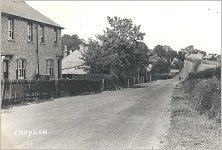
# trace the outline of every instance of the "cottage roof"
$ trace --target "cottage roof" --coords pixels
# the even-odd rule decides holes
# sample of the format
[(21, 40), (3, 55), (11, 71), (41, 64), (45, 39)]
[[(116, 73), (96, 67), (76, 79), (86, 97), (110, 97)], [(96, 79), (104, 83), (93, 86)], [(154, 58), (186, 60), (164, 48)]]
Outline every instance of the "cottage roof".
[(209, 55), (209, 54), (204, 57), (205, 59), (209, 59), (214, 55)]
[(17, 17), (24, 18), (26, 19), (35, 21), (49, 25), (55, 26), (60, 28), (64, 28), (63, 27), (53, 21), (42, 14), (36, 10), (34, 9), (23, 1), (17, 1), (5, 0), (1, 2), (1, 13), (4, 14), (9, 14)]
[(201, 54), (190, 54), (189, 56), (190, 58), (195, 60), (202, 59), (203, 59), (203, 55)]
[(78, 50), (76, 50), (62, 60), (62, 73), (65, 74), (84, 74), (86, 73), (83, 68), (84, 68), (84, 60), (80, 59), (82, 58), (82, 55), (80, 51)]

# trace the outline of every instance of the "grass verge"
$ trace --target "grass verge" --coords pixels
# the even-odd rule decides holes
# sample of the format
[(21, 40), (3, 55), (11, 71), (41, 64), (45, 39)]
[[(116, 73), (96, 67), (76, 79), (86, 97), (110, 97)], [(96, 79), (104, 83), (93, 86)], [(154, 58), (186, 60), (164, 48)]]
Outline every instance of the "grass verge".
[(181, 84), (177, 84), (177, 85), (172, 96), (172, 103), (171, 122), (169, 130), (167, 135), (166, 138), (167, 143), (165, 147), (167, 149), (220, 149), (221, 129), (221, 123), (219, 122), (215, 122), (214, 120), (210, 120), (206, 115), (202, 115), (192, 107), (190, 102), (185, 93), (184, 92), (183, 85)]

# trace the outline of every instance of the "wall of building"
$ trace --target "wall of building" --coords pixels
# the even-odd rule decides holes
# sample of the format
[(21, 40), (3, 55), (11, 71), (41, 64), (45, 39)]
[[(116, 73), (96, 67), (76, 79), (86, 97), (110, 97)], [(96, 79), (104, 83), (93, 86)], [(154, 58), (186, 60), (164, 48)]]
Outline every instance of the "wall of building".
[[(27, 20), (19, 19), (15, 18), (14, 21), (14, 39), (12, 40), (8, 40), (8, 17), (6, 16), (2, 16), (1, 19), (1, 55), (13, 55), (9, 62), (9, 79), (16, 79), (16, 77), (17, 59), (22, 58), (22, 59), (26, 59), (26, 79), (35, 79), (35, 74), (36, 76), (38, 66), (37, 55), (37, 28), (39, 32), (39, 23), (33, 22), (33, 41), (29, 42), (28, 39), (28, 33)], [(38, 41), (39, 63), (40, 75), (45, 75), (46, 73), (46, 59), (53, 59), (54, 61), (54, 79), (58, 79), (58, 59), (61, 59), (63, 55), (62, 49), (61, 36), (61, 30), (62, 29), (58, 28), (58, 44), (54, 46), (54, 28), (50, 26), (44, 26), (45, 43), (43, 44), (40, 43), (40, 37), (38, 34)]]

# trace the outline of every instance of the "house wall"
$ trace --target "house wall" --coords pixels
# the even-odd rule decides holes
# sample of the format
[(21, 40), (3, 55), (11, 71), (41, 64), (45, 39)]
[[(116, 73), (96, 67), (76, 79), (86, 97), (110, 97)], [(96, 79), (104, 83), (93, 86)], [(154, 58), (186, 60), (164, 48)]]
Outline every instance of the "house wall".
[[(26, 79), (35, 79), (37, 71), (38, 66), (37, 55), (37, 28), (39, 32), (39, 26), (40, 24), (36, 22), (33, 22), (33, 41), (29, 42), (28, 41), (28, 32), (27, 34), (28, 29), (27, 25), (28, 21), (18, 18), (14, 18), (14, 39), (12, 40), (8, 40), (8, 16), (1, 16), (1, 55), (13, 55), (9, 62), (9, 79), (16, 79), (16, 77), (17, 59), (21, 58), (26, 59)], [(61, 36), (61, 29), (57, 27), (58, 35), (58, 44), (56, 45), (55, 46), (53, 42), (54, 38), (54, 28), (50, 26), (44, 26), (45, 43), (43, 44), (40, 43), (40, 37), (38, 34), (38, 45), (39, 59), (39, 63), (40, 75), (45, 75), (46, 73), (46, 59), (53, 59), (54, 61), (54, 79), (58, 79), (58, 59), (61, 59), (63, 55), (62, 49)], [(61, 66), (61, 61), (60, 64)]]

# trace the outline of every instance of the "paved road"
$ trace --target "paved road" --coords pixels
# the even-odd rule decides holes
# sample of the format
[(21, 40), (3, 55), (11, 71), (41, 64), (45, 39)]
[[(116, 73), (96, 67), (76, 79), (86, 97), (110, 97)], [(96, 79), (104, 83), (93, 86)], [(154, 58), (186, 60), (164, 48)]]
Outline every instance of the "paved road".
[[(3, 110), (1, 115), (2, 119), (2, 148), (14, 148), (19, 149), (23, 148), (28, 149), (46, 148), (69, 149), (67, 148), (78, 149), (124, 149), (128, 148), (135, 149), (142, 149), (161, 148), (165, 143), (164, 136), (169, 126), (170, 117), (171, 95), (176, 83), (179, 83), (178, 78), (167, 80), (159, 80), (156, 82), (142, 84), (134, 88), (130, 88), (116, 91), (106, 91), (99, 94), (84, 96), (79, 96), (67, 98), (62, 98), (37, 104), (15, 107), (9, 110)], [(190, 71), (192, 65), (190, 62), (186, 62), (185, 68), (182, 72), (183, 75)], [(32, 135), (25, 134), (25, 131), (34, 131), (34, 130), (38, 132), (38, 134)], [(39, 134), (44, 130), (48, 134)], [(23, 136), (21, 131), (23, 131)]]

